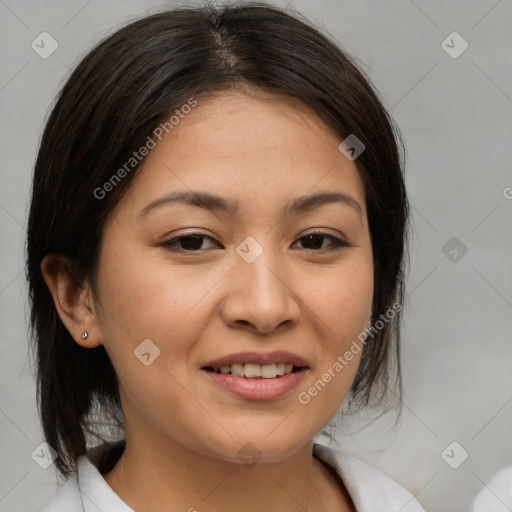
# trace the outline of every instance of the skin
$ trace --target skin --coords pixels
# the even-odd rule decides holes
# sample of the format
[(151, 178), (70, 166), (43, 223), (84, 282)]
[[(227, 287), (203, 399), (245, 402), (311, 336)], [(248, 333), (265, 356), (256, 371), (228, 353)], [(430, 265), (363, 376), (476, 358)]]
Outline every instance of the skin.
[[(341, 139), (301, 102), (284, 96), (247, 90), (223, 92), (200, 99), (198, 105), (147, 155), (132, 184), (105, 224), (100, 255), (96, 297), (87, 283), (82, 289), (66, 275), (63, 256), (49, 255), (43, 260), (42, 270), (62, 320), (79, 345), (90, 348), (103, 344), (119, 377), (122, 405), (126, 426), (126, 448), (115, 468), (103, 477), (114, 490), (136, 512), (185, 510), (205, 512), (280, 510), (294, 511), (355, 511), (347, 491), (312, 454), (313, 437), (325, 427), (341, 405), (351, 385), (359, 363), (360, 352), (305, 406), (296, 396), (314, 384), (355, 341), (370, 319), (373, 289), (373, 260), (362, 181), (355, 166), (337, 149)], [(310, 366), (299, 387), (278, 400), (258, 402), (241, 398), (219, 388), (199, 369), (209, 361), (228, 354), (245, 351), (267, 352), (286, 349), (305, 358)], [(206, 191), (239, 201), (239, 215), (178, 203), (166, 204), (137, 217), (147, 204), (175, 190)], [(281, 209), (296, 197), (321, 191), (347, 193), (360, 204), (361, 212), (341, 202), (326, 203), (299, 214), (282, 216)], [(179, 242), (172, 247), (161, 247), (161, 242), (192, 232), (206, 235), (199, 250), (185, 250)], [(249, 235), (264, 249), (255, 262), (247, 263), (234, 250)], [(147, 338), (159, 348), (161, 354), (146, 367), (133, 352)], [(253, 466), (244, 465), (236, 453), (250, 442), (261, 458)], [(315, 228), (326, 234), (314, 246), (303, 238)], [(351, 244), (336, 249), (328, 234)], [(89, 333), (87, 341), (79, 338), (84, 329)]]

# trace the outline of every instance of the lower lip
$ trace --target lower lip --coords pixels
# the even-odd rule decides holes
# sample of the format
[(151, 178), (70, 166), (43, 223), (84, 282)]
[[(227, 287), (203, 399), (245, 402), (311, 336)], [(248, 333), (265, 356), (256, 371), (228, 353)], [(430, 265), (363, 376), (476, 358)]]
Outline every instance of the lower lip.
[(218, 385), (236, 395), (251, 400), (273, 400), (282, 397), (299, 385), (300, 382), (308, 370), (308, 368), (304, 367), (299, 370), (276, 378), (252, 378), (240, 377), (229, 374), (223, 374), (205, 370), (200, 370), (205, 373)]

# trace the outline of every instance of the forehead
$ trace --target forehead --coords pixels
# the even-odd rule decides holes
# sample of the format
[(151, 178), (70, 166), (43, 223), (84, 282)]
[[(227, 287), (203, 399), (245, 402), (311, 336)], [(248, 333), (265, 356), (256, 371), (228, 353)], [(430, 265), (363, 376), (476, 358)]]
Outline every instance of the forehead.
[(258, 207), (263, 199), (267, 202), (278, 202), (313, 192), (318, 188), (345, 192), (356, 198), (364, 209), (364, 187), (355, 164), (337, 150), (341, 139), (308, 107), (298, 100), (284, 95), (255, 92), (223, 91), (197, 100), (197, 105), (179, 118), (179, 122), (163, 136), (145, 158), (126, 195), (125, 206), (142, 209), (151, 199), (176, 190), (205, 190), (229, 197), (236, 197), (241, 208), (246, 204)]

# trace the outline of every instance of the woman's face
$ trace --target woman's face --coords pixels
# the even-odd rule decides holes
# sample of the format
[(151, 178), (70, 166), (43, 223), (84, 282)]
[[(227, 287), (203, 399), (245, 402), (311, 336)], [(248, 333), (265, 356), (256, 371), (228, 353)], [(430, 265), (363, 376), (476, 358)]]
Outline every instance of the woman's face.
[[(351, 386), (360, 358), (360, 351), (342, 365), (340, 360), (365, 328), (371, 313), (373, 286), (373, 262), (362, 181), (354, 164), (337, 149), (341, 141), (305, 106), (284, 96), (222, 92), (201, 101), (151, 150), (127, 192), (108, 219), (103, 234), (97, 282), (99, 294), (96, 313), (101, 339), (118, 375), (127, 432), (139, 432), (140, 438), (179, 444), (198, 453), (227, 461), (241, 461), (241, 454), (252, 450), (264, 463), (284, 459), (313, 438), (335, 414)], [(274, 367), (270, 363), (295, 363), (301, 371), (268, 379), (212, 373), (204, 367), (224, 357), (223, 365), (265, 362), (264, 375), (272, 375), (281, 365)], [(160, 200), (175, 193), (219, 196), (216, 200)], [(350, 195), (350, 202), (332, 199), (304, 200), (319, 193)], [(229, 371), (259, 371), (259, 366), (233, 367)], [(169, 243), (174, 237), (192, 236)], [(336, 246), (336, 238), (347, 245)], [(290, 354), (271, 355), (279, 350)]]

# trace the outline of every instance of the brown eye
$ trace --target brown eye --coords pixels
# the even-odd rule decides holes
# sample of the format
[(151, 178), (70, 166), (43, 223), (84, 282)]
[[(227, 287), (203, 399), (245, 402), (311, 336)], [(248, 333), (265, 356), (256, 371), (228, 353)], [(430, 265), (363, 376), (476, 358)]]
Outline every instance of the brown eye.
[(213, 238), (209, 236), (202, 234), (197, 233), (193, 233), (176, 237), (162, 243), (161, 246), (175, 250), (190, 251), (198, 252), (206, 249), (202, 247), (204, 239), (207, 239), (215, 242)]
[[(322, 233), (313, 233), (299, 238), (303, 246), (302, 248), (308, 250), (324, 250), (322, 249), (333, 250), (338, 249), (342, 247), (347, 247), (351, 245), (335, 236)], [(326, 239), (331, 241), (331, 244), (327, 246), (322, 245)]]

